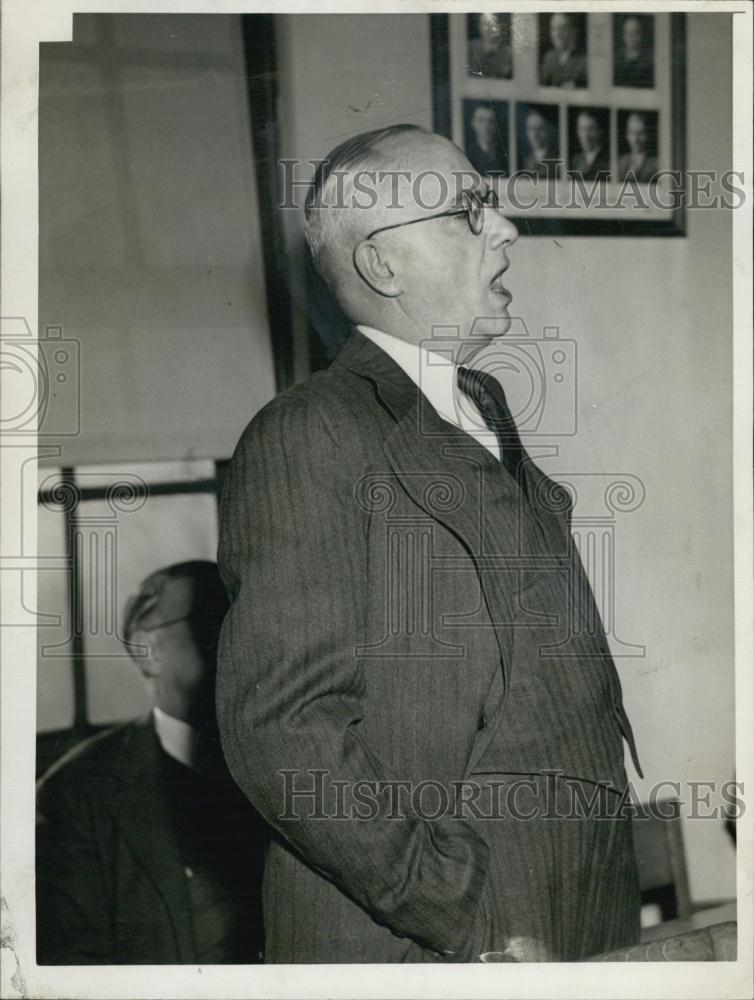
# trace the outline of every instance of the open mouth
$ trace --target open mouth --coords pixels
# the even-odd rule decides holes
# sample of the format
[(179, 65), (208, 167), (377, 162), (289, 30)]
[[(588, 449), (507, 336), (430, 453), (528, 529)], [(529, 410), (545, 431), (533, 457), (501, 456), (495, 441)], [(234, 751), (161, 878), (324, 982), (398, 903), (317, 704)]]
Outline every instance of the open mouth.
[(503, 296), (510, 300), (513, 297), (503, 283), (503, 277), (507, 269), (507, 265), (495, 274), (490, 283), (490, 288), (495, 294)]

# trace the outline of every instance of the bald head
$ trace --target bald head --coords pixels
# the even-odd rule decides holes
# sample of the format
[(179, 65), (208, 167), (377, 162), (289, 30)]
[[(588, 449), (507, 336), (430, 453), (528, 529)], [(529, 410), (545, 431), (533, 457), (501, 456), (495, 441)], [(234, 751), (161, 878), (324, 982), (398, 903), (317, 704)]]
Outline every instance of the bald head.
[(443, 184), (438, 175), (444, 165), (468, 173), (467, 186), (472, 186), (473, 172), (462, 153), (449, 141), (414, 125), (401, 124), (355, 136), (336, 147), (318, 167), (305, 204), (305, 234), (311, 255), (318, 271), (340, 299), (352, 270), (352, 256), (355, 245), (369, 232), (439, 205), (443, 194)]
[(626, 121), (626, 138), (630, 151), (637, 154), (646, 152), (648, 144), (648, 131), (646, 122), (644, 116), (637, 112), (632, 112), (628, 117)]
[(552, 16), (549, 23), (550, 38), (553, 45), (558, 51), (567, 51), (573, 48), (575, 40), (574, 26), (568, 15), (559, 13)]
[(541, 112), (534, 110), (530, 110), (527, 114), (525, 122), (526, 137), (531, 149), (542, 150), (547, 148), (549, 144), (549, 139), (548, 124)]
[(478, 24), (480, 37), (483, 43), (485, 50), (489, 51), (493, 50), (499, 45), (501, 38), (501, 28), (496, 14), (483, 13), (478, 16)]
[(486, 196), (488, 184), (471, 165), (464, 153), (449, 140), (409, 124), (358, 135), (335, 149), (318, 169), (306, 202), (306, 236), (315, 265), (332, 290), (341, 309), (352, 322), (374, 327), (414, 343), (421, 343), (438, 324), (470, 330), (479, 316), (497, 333), (510, 322), (505, 311), (508, 299), (492, 281), (505, 263), (504, 254), (488, 255), (515, 240), (518, 230), (495, 209), (484, 210), (483, 232), (470, 224), (471, 195)]
[(642, 47), (642, 31), (641, 24), (637, 17), (628, 16), (623, 23), (622, 33), (624, 46), (627, 52), (634, 54), (640, 52)]
[(602, 141), (602, 131), (596, 115), (591, 110), (584, 110), (578, 114), (576, 125), (577, 136), (582, 149), (586, 152), (592, 152), (600, 148)]

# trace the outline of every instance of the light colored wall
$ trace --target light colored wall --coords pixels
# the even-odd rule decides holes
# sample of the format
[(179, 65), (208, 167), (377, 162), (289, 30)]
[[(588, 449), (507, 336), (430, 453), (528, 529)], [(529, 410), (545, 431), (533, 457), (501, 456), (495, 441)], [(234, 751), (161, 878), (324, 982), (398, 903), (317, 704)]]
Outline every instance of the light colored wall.
[[(619, 516), (616, 558), (616, 622), (620, 637), (646, 646), (646, 658), (618, 660), (627, 706), (634, 725), (645, 777), (636, 787), (645, 796), (656, 781), (727, 780), (734, 778), (734, 712), (731, 446), (732, 308), (731, 217), (726, 211), (690, 211), (687, 239), (597, 238), (522, 239), (517, 246), (509, 284), (533, 331), (552, 322), (579, 345), (579, 434), (565, 445), (552, 470), (630, 472), (646, 486), (646, 500), (637, 511)], [(688, 168), (721, 171), (730, 167), (730, 17), (698, 15), (689, 17)], [(696, 820), (684, 823), (693, 897), (700, 899), (735, 895), (735, 853), (720, 823)]]
[[(229, 457), (246, 422), (275, 392), (243, 54), (240, 17), (219, 15), (76, 15), (73, 41), (40, 47), (40, 326), (61, 325), (64, 336), (80, 345), (80, 434), (62, 439), (62, 453), (50, 456), (49, 465), (87, 466), (118, 463), (149, 478), (147, 461)], [(215, 558), (216, 545), (215, 497), (202, 495), (177, 498), (150, 497), (142, 510), (120, 517), (116, 582), (118, 615), (139, 581), (156, 568), (187, 558)], [(39, 611), (63, 615), (60, 627), (39, 628), (37, 727), (41, 732), (71, 725), (73, 712), (66, 571), (49, 571), (39, 580)], [(89, 722), (100, 723), (129, 718), (144, 709), (149, 699), (136, 668), (124, 657), (96, 657), (85, 638)], [(63, 516), (41, 509), (39, 555), (65, 555)], [(58, 645), (52, 656), (41, 648)]]
[(229, 456), (247, 420), (275, 393), (239, 16), (198, 15), (76, 15), (73, 42), (41, 46), (40, 121), (40, 326), (62, 324), (65, 336), (81, 342), (81, 434), (66, 440), (60, 464)]
[[(562, 442), (558, 458), (543, 464), (551, 473), (630, 473), (645, 483), (646, 501), (634, 512), (617, 516), (615, 617), (617, 635), (624, 641), (646, 645), (646, 657), (617, 661), (646, 779), (636, 784), (643, 797), (657, 781), (726, 780), (734, 777), (731, 462), (731, 230), (729, 213), (706, 211), (690, 214), (687, 238), (521, 238), (513, 250), (508, 284), (514, 295), (514, 309), (534, 332), (553, 325), (578, 344), (578, 434)], [(391, 122), (408, 121), (431, 127), (429, 26), (427, 16), (392, 17), (302, 16), (279, 19), (282, 86), (280, 110), (283, 155), (319, 158), (348, 135)], [(730, 166), (731, 16), (698, 14), (688, 20), (688, 153), (690, 169), (724, 169)], [(697, 820), (684, 823), (693, 897), (699, 900), (735, 895), (735, 853), (719, 822)], [(285, 219), (294, 260), (300, 241), (301, 217), (288, 212)], [(594, 500), (587, 487), (584, 504)]]
[[(281, 156), (303, 161), (296, 177), (307, 178), (307, 160), (321, 158), (350, 135), (400, 121), (431, 128), (431, 84), (429, 70), (429, 18), (424, 15), (395, 15), (307, 15), (281, 16), (276, 19)], [(283, 228), (287, 235), (293, 303), (297, 379), (308, 375), (306, 295), (302, 279), (302, 215), (288, 209), (281, 214)]]

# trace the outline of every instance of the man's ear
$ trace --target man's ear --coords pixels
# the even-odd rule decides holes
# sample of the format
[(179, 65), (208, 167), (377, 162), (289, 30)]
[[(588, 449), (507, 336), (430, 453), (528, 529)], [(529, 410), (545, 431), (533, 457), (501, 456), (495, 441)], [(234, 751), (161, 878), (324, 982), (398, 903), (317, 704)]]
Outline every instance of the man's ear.
[(156, 640), (153, 634), (137, 629), (132, 634), (130, 640), (130, 644), (146, 647), (147, 651), (146, 656), (134, 656), (133, 659), (144, 677), (148, 679), (154, 679), (160, 676), (161, 670), (159, 659), (156, 655)]
[(394, 297), (400, 294), (402, 289), (395, 266), (395, 262), (383, 250), (382, 254), (374, 241), (363, 240), (354, 248), (353, 259), (355, 268), (363, 280), (375, 291), (379, 294), (388, 297)]

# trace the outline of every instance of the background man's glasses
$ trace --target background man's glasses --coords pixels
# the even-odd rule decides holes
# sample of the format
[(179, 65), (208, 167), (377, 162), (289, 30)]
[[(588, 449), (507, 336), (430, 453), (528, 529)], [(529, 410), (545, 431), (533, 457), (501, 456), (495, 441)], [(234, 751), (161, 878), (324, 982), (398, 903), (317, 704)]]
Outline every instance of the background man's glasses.
[(465, 215), (470, 229), (474, 235), (478, 235), (482, 232), (484, 224), (484, 211), (486, 207), (499, 211), (500, 205), (496, 190), (489, 188), (483, 197), (474, 191), (465, 191), (462, 196), (462, 206), (432, 215), (386, 226), (377, 229), (367, 235), (366, 239), (370, 240), (379, 233), (440, 218)]

